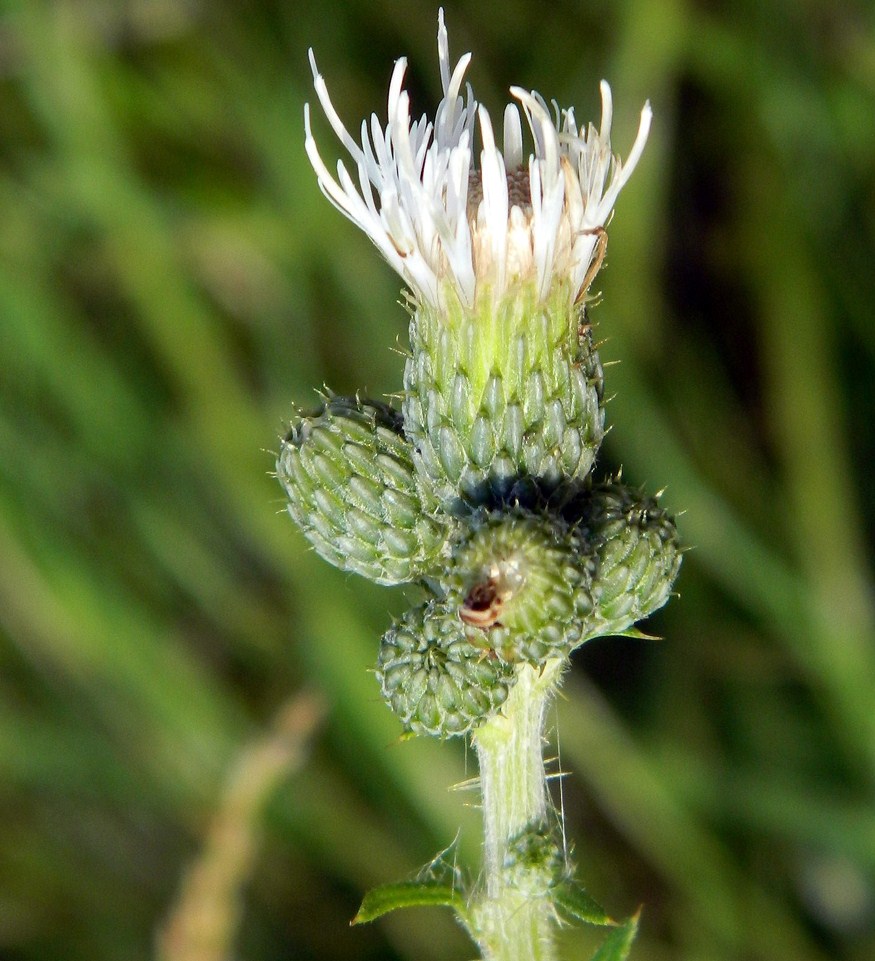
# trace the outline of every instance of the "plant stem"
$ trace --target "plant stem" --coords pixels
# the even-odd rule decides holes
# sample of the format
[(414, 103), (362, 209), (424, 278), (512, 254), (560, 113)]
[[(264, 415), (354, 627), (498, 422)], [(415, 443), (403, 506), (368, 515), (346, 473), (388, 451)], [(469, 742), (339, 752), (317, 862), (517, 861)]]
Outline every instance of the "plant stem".
[(523, 664), (517, 670), (517, 680), (501, 712), (481, 727), (473, 738), (479, 761), (484, 827), (484, 854), (485, 890), (474, 912), (478, 938), (486, 961), (553, 961), (555, 956), (554, 935), (554, 912), (548, 895), (520, 884), (520, 867), (514, 864), (512, 844), (528, 831), (543, 830), (548, 823), (548, 796), (543, 755), (543, 731), (546, 706), (561, 674), (563, 659), (549, 660), (541, 669)]

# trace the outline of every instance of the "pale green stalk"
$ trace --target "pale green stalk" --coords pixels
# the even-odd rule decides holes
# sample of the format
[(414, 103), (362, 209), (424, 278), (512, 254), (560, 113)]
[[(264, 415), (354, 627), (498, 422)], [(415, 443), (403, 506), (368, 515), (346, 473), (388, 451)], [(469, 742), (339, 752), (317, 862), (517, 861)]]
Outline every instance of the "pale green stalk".
[(543, 829), (548, 823), (549, 802), (543, 756), (543, 732), (546, 707), (561, 675), (562, 659), (554, 658), (540, 669), (524, 664), (518, 668), (517, 680), (502, 710), (478, 729), (473, 739), (479, 758), (484, 828), (484, 893), (474, 912), (474, 921), (485, 958), (489, 961), (552, 961), (555, 957), (554, 933), (555, 911), (547, 890), (537, 891), (519, 881), (526, 875), (519, 865), (513, 865), (512, 842), (528, 830)]

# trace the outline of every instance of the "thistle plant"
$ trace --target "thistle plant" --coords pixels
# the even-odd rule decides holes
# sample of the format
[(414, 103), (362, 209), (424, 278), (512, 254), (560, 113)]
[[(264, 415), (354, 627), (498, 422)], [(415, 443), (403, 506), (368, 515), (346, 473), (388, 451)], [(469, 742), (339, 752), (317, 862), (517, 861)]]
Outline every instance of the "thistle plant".
[(443, 95), (433, 119), (412, 120), (403, 58), (391, 74), (386, 124), (375, 115), (361, 124), (360, 143), (344, 127), (311, 54), (316, 95), (328, 121), (353, 162), (330, 171), (317, 148), (306, 109), (306, 149), (321, 188), (331, 202), (364, 231), (406, 284), (410, 336), (399, 409), (366, 398), (325, 395), (318, 410), (298, 416), (283, 440), (276, 469), (293, 519), (324, 560), (381, 584), (418, 584), (426, 598), (385, 631), (375, 671), (383, 697), (407, 735), (469, 738), (477, 752), (484, 831), (482, 868), (466, 877), (440, 859), (412, 881), (380, 887), (366, 897), (356, 920), (367, 921), (400, 906), (443, 903), (454, 910), (488, 961), (551, 961), (557, 923), (570, 920), (613, 927), (598, 955), (601, 960), (626, 958), (638, 920), (615, 923), (576, 881), (560, 820), (546, 787), (544, 715), (577, 646), (607, 634), (637, 634), (634, 624), (667, 602), (681, 560), (675, 524), (654, 499), (614, 478), (594, 479), (594, 466), (605, 432), (603, 370), (587, 311), (590, 286), (602, 263), (613, 205), (643, 153), (652, 113), (645, 104), (635, 140), (625, 163), (611, 151), (612, 98), (608, 83), (601, 83), (602, 125), (578, 127), (572, 109), (550, 108), (539, 94), (514, 87), (503, 121), (503, 149), (499, 149), (490, 116), (463, 81), (470, 53), (451, 66), (443, 13), (439, 15), (438, 50)]

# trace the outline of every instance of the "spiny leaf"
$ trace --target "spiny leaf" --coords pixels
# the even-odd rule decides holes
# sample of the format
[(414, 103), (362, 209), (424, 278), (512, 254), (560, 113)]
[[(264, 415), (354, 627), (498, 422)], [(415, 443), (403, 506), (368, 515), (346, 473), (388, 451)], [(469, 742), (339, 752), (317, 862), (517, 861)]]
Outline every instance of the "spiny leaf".
[(357, 914), (350, 923), (354, 925), (368, 922), (399, 908), (421, 906), (446, 906), (451, 908), (464, 920), (467, 908), (466, 901), (461, 891), (451, 886), (427, 881), (411, 881), (378, 886), (367, 893)]
[(626, 961), (637, 932), (640, 910), (611, 933), (593, 957), (591, 961)]
[(601, 926), (609, 926), (617, 924), (594, 899), (578, 884), (572, 880), (553, 887), (552, 891), (554, 902), (564, 913), (575, 919), (584, 923)]

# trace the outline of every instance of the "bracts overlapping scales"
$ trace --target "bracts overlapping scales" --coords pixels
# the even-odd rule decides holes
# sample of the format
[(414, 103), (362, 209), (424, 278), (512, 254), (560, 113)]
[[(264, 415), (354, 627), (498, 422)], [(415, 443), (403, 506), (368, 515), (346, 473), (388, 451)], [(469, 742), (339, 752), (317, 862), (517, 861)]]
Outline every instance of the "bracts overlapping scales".
[(377, 672), (383, 697), (408, 732), (445, 738), (466, 734), (490, 718), (505, 701), (513, 681), (513, 668), (469, 644), (457, 610), (438, 600), (432, 600), (425, 605), (412, 609), (382, 637)]
[(595, 486), (575, 503), (567, 513), (572, 514), (586, 536), (597, 565), (592, 585), (593, 609), (584, 625), (581, 640), (625, 631), (664, 605), (668, 599), (680, 566), (682, 557), (675, 522), (653, 497), (647, 497), (639, 490), (612, 481)]
[(453, 549), (446, 601), (456, 607), (472, 644), (495, 653), (501, 660), (542, 665), (548, 658), (567, 656), (580, 640), (580, 631), (592, 612), (591, 581), (594, 564), (586, 552), (586, 543), (579, 533), (554, 515), (516, 510), (487, 514), (477, 519), (473, 532)]
[(277, 474), (289, 498), (288, 511), (317, 552), (336, 567), (362, 575), (381, 584), (396, 584), (416, 579), (432, 568), (447, 539), (447, 525), (423, 510), (412, 463), (410, 447), (402, 431), (401, 415), (386, 404), (345, 397), (329, 397), (317, 411), (303, 416), (288, 430), (277, 461)]
[(415, 448), (414, 461), (423, 487), (447, 509), (458, 514), (480, 505), (497, 506), (502, 503), (536, 504), (546, 495), (555, 502), (590, 472), (604, 434), (603, 372), (583, 311), (531, 304), (523, 297), (480, 315), (435, 316), (426, 308), (419, 306), (411, 322), (412, 352), (405, 369), (404, 427)]

